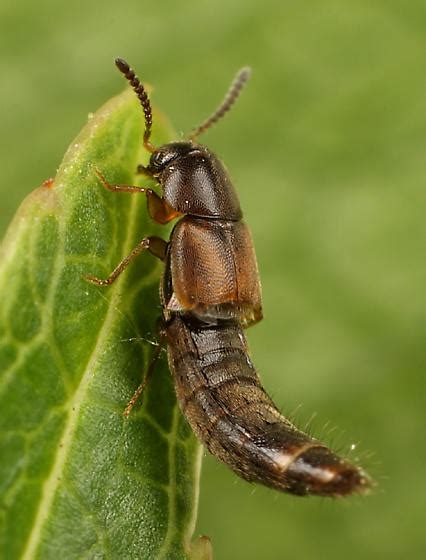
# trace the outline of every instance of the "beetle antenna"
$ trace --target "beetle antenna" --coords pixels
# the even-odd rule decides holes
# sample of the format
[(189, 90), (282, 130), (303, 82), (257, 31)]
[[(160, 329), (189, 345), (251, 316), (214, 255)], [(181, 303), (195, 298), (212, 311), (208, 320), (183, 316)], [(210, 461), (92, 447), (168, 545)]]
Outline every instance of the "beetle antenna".
[(189, 140), (193, 140), (208, 129), (225, 115), (234, 104), (239, 96), (243, 88), (251, 76), (251, 69), (248, 67), (244, 67), (238, 71), (223, 101), (213, 114), (209, 117), (200, 125), (190, 133)]
[(146, 91), (143, 85), (128, 64), (124, 59), (116, 58), (115, 63), (117, 67), (124, 75), (129, 82), (136, 94), (141, 104), (145, 118), (145, 129), (143, 143), (145, 148), (151, 153), (155, 151), (155, 147), (151, 144), (150, 139), (152, 123), (152, 113), (151, 104)]

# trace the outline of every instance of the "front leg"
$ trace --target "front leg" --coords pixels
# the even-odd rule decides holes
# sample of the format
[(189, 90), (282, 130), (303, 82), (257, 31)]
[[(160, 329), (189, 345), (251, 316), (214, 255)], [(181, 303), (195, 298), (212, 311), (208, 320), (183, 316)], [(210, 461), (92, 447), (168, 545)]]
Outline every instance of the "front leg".
[(168, 205), (166, 201), (155, 193), (151, 188), (147, 188), (128, 185), (114, 184), (110, 184), (99, 170), (95, 168), (95, 172), (102, 185), (108, 190), (112, 192), (120, 192), (141, 193), (147, 196), (148, 211), (151, 218), (158, 223), (162, 224), (166, 224), (180, 215), (181, 214)]

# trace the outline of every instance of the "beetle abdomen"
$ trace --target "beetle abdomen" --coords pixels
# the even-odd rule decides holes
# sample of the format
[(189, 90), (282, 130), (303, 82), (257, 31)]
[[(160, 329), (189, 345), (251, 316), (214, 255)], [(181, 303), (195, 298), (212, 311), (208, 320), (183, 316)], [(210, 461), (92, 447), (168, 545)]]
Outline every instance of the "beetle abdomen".
[(190, 317), (175, 315), (165, 327), (168, 343), (169, 365), (174, 377), (178, 399), (182, 410), (194, 431), (210, 452), (247, 480), (299, 495), (341, 496), (366, 490), (370, 486), (369, 478), (360, 468), (335, 455), (323, 444), (300, 431), (288, 420), (282, 416), (264, 390), (248, 354), (247, 343), (241, 327), (236, 321), (230, 321), (214, 326), (209, 326)]

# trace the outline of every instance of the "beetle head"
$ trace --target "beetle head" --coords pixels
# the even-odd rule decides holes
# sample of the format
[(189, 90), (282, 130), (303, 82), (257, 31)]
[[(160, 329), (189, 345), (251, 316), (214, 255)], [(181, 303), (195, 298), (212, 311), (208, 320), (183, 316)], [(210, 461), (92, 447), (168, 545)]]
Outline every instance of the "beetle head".
[(184, 142), (174, 142), (163, 145), (154, 151), (151, 156), (148, 168), (149, 172), (155, 177), (157, 177), (170, 165), (181, 157), (185, 156), (194, 150), (194, 143), (186, 141)]

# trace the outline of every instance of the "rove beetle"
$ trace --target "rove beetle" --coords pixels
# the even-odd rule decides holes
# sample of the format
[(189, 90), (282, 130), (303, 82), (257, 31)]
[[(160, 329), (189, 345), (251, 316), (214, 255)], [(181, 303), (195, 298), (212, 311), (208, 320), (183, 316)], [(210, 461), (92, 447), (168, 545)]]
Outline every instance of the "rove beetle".
[(146, 249), (165, 263), (160, 292), (163, 315), (160, 343), (144, 381), (135, 393), (126, 410), (127, 415), (148, 381), (163, 344), (167, 344), (168, 360), (181, 410), (195, 433), (208, 450), (244, 479), (297, 495), (315, 495), (335, 497), (364, 492), (371, 486), (370, 478), (361, 468), (336, 455), (324, 444), (299, 430), (281, 414), (263, 388), (248, 353), (248, 348), (243, 329), (262, 319), (261, 290), (255, 254), (249, 230), (243, 220), (238, 198), (227, 172), (218, 158), (207, 148), (196, 141), (197, 137), (220, 119), (233, 105), (251, 74), (247, 67), (239, 71), (224, 100), (215, 112), (190, 134), (188, 140), (170, 143), (157, 148), (150, 143), (152, 120), (151, 105), (144, 87), (126, 61), (116, 58), (116, 65), (130, 83), (140, 101), (145, 117), (144, 146), (151, 154), (148, 166), (138, 166), (139, 172), (156, 180), (161, 187), (162, 198), (149, 188), (109, 184), (98, 170), (97, 175), (107, 190), (146, 194), (150, 217), (163, 225), (179, 217), (168, 242), (158, 237), (145, 237), (105, 280), (88, 275), (87, 280), (99, 286), (110, 285), (136, 256)]

